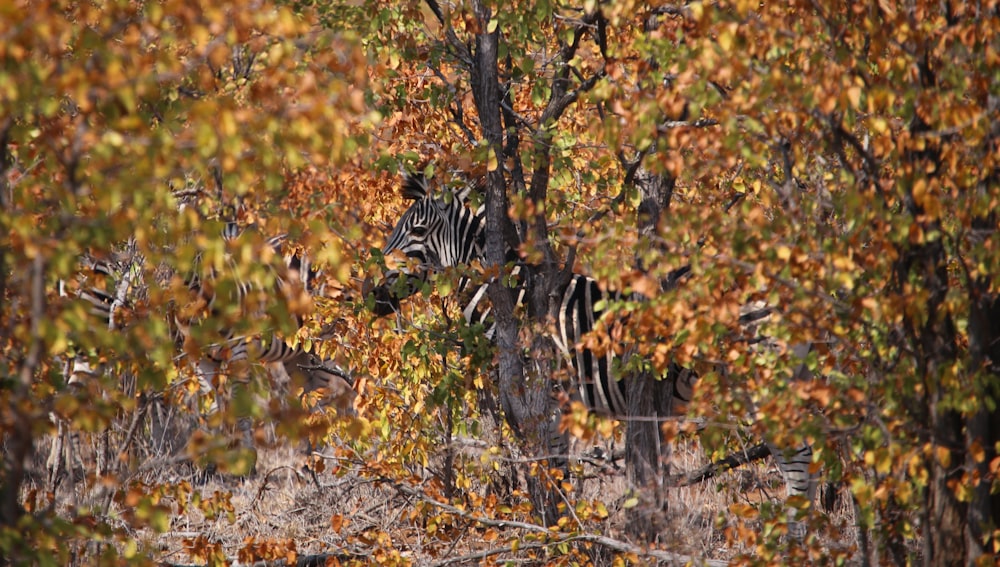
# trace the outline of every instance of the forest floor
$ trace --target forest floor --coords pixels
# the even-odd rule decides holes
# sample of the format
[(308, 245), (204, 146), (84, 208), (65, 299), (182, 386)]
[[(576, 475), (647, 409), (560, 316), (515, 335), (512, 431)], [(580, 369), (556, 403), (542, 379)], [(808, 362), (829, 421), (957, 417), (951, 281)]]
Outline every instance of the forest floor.
[[(161, 533), (151, 530), (138, 534), (142, 547), (160, 563), (172, 565), (206, 564), (213, 557), (246, 562), (292, 560), (304, 565), (306, 559), (338, 563), (435, 565), (516, 564), (559, 563), (567, 548), (558, 546), (543, 549), (530, 522), (489, 522), (491, 516), (470, 506), (450, 507), (461, 499), (442, 500), (435, 490), (424, 491), (420, 480), (409, 479), (404, 483), (372, 478), (371, 472), (343, 468), (314, 474), (305, 468), (304, 452), (283, 445), (259, 450), (256, 474), (243, 479), (190, 472), (193, 488), (207, 498), (230, 494), (224, 513), (206, 514), (200, 506), (188, 506), (172, 517), (167, 531)], [(780, 475), (770, 459), (750, 464), (689, 487), (668, 489), (665, 510), (656, 510), (641, 500), (632, 513), (644, 507), (659, 536), (651, 548), (661, 551), (660, 559), (669, 553), (713, 564), (755, 554), (755, 549), (736, 543), (733, 530), (761, 529), (763, 521), (755, 519), (733, 522), (732, 511), (764, 501), (779, 501), (784, 492)], [(626, 481), (622, 462), (585, 467), (585, 481), (577, 480), (573, 497), (578, 501), (602, 501), (608, 515), (584, 522), (583, 532), (600, 539), (577, 538), (582, 558), (598, 565), (609, 563), (614, 551), (643, 548), (627, 534), (631, 514), (626, 509)], [(708, 463), (695, 440), (677, 446), (672, 455), (673, 472), (692, 471)], [(828, 513), (826, 521), (840, 525), (839, 533), (851, 533), (852, 518), (848, 509)], [(850, 547), (852, 542), (818, 542), (823, 546)]]

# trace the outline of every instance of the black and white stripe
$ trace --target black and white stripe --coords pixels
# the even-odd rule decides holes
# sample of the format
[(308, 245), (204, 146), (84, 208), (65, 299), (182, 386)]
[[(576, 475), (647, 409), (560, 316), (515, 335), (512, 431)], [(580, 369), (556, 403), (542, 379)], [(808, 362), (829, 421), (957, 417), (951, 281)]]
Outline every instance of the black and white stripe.
[[(419, 286), (412, 284), (398, 285), (401, 273), (418, 281), (425, 281), (430, 272), (483, 259), (484, 226), (484, 207), (473, 209), (467, 202), (471, 187), (434, 194), (425, 178), (409, 176), (404, 181), (402, 195), (413, 202), (400, 218), (382, 250), (385, 256), (398, 251), (418, 261), (416, 270), (399, 269), (388, 272), (381, 285), (366, 284), (365, 294), (374, 298), (374, 312), (380, 316), (394, 312), (401, 300), (416, 292)], [(553, 339), (572, 368), (571, 392), (593, 411), (617, 417), (628, 416), (624, 381), (616, 378), (614, 354), (610, 352), (600, 355), (579, 346), (584, 336), (592, 330), (604, 314), (604, 306), (622, 298), (620, 293), (603, 290), (595, 279), (575, 273), (558, 293), (560, 305)], [(804, 496), (811, 501), (816, 487), (815, 475), (811, 473), (812, 449), (807, 445), (787, 453), (772, 445), (771, 451), (784, 475), (789, 496)], [(678, 415), (691, 399), (696, 378), (694, 373), (673, 365), (671, 372), (676, 378), (670, 408), (661, 408), (669, 415)], [(467, 323), (487, 323), (487, 334), (491, 339), (493, 328), (488, 324), (490, 309), (486, 293), (488, 282), (477, 287), (463, 310)], [(517, 302), (523, 301), (526, 287), (524, 271), (527, 267), (515, 265), (510, 276), (518, 281)], [(751, 323), (767, 316), (771, 311), (764, 309), (745, 314)], [(680, 278), (688, 270), (682, 269), (675, 275)]]
[[(425, 281), (430, 273), (442, 269), (466, 264), (483, 258), (485, 211), (482, 206), (474, 209), (467, 204), (472, 187), (468, 185), (438, 193), (431, 191), (428, 181), (423, 176), (406, 176), (403, 186), (402, 195), (413, 202), (400, 218), (382, 250), (385, 257), (397, 251), (417, 260), (416, 270), (404, 268), (388, 271), (379, 286), (366, 285), (365, 294), (373, 297), (375, 314), (382, 316), (394, 312), (401, 300), (416, 292), (419, 287), (415, 282)], [(556, 332), (552, 337), (564, 357), (571, 364), (573, 379), (570, 389), (590, 410), (606, 415), (626, 416), (625, 384), (614, 376), (614, 355), (610, 352), (600, 355), (577, 346), (603, 315), (603, 306), (621, 298), (620, 293), (604, 291), (593, 278), (575, 273), (558, 293), (560, 300)], [(476, 287), (466, 301), (463, 313), (468, 324), (484, 323), (488, 339), (492, 339), (494, 328), (490, 320), (491, 308), (486, 294), (490, 281)], [(515, 282), (515, 302), (521, 305), (526, 296), (528, 268), (513, 262), (506, 279)], [(680, 407), (690, 401), (691, 387), (678, 387), (675, 394), (682, 398), (671, 407)], [(460, 293), (470, 282), (464, 277), (459, 284)], [(401, 274), (411, 280), (399, 284)], [(516, 259), (516, 254), (508, 253), (510, 259)]]
[[(187, 298), (175, 298), (180, 304), (193, 302), (202, 308), (190, 309), (196, 315), (182, 316), (183, 306), (174, 308), (170, 319), (172, 334), (181, 351), (190, 352), (183, 344), (192, 338), (192, 330), (213, 320), (226, 308), (234, 303), (241, 306), (241, 316), (257, 319), (267, 319), (267, 302), (282, 294), (302, 292), (313, 294), (317, 292), (316, 283), (319, 273), (313, 266), (308, 256), (297, 251), (283, 255), (279, 268), (270, 270), (274, 285), (261, 294), (256, 293), (262, 290), (260, 282), (236, 280), (231, 287), (233, 294), (219, 293), (216, 288), (218, 274), (211, 268), (193, 270), (185, 280), (190, 293)], [(220, 341), (200, 348), (201, 359), (191, 361), (205, 392), (211, 388), (211, 376), (219, 372), (221, 365), (241, 362), (258, 363), (283, 363), (290, 374), (303, 373), (311, 383), (323, 384), (337, 380), (350, 380), (350, 374), (331, 361), (322, 359), (299, 345), (290, 346), (279, 333), (269, 330), (246, 336), (231, 328), (222, 328), (213, 333)], [(121, 281), (140, 268), (132, 263), (123, 268), (105, 261), (83, 259), (85, 278), (99, 278), (109, 282), (102, 288), (92, 285), (82, 285), (76, 295), (86, 303), (90, 316), (111, 328), (115, 325), (114, 312), (120, 308), (128, 309), (128, 289), (133, 283)], [(228, 221), (219, 233), (229, 246), (253, 229)], [(264, 239), (264, 244), (281, 256), (286, 234)], [(294, 321), (296, 329), (303, 322), (297, 314)], [(85, 361), (79, 361), (80, 368), (87, 368)], [(251, 295), (263, 301), (250, 300)]]
[[(209, 346), (205, 351), (206, 356), (216, 362), (229, 362), (250, 361), (264, 363), (285, 363), (301, 357), (303, 353), (301, 346), (289, 346), (281, 335), (269, 330), (249, 336), (239, 335), (232, 327), (218, 330), (223, 340), (219, 343)], [(211, 268), (202, 270), (203, 275), (198, 275), (197, 271), (186, 280), (193, 297), (205, 303), (205, 311), (212, 315), (217, 315), (223, 306), (238, 305), (242, 307), (244, 317), (257, 318), (266, 318), (267, 301), (253, 301), (258, 291), (262, 291), (260, 284), (251, 280), (235, 279), (234, 292), (225, 297), (220, 296), (213, 281), (219, 276)], [(282, 255), (282, 245), (287, 235), (279, 235), (265, 239), (264, 244), (282, 257), (283, 270), (271, 269), (270, 274), (275, 282), (266, 295), (294, 293), (300, 289), (308, 293), (313, 293), (318, 272), (313, 269), (310, 259), (300, 252), (293, 252)], [(234, 244), (244, 235), (256, 229), (252, 226), (244, 228), (230, 221), (222, 228), (221, 235), (228, 246)], [(191, 327), (200, 324), (198, 318), (182, 318), (175, 315), (175, 325), (183, 339), (188, 338)], [(294, 315), (296, 328), (302, 324), (301, 317)]]
[[(385, 272), (381, 285), (369, 290), (370, 282), (366, 282), (365, 296), (372, 292), (375, 302), (373, 309), (381, 317), (397, 310), (399, 300), (415, 293), (431, 272), (464, 264), (483, 255), (484, 207), (474, 209), (468, 206), (468, 199), (473, 189), (469, 185), (435, 194), (431, 192), (426, 178), (420, 174), (405, 177), (401, 195), (413, 202), (397, 223), (382, 250), (383, 257), (398, 251), (409, 261), (417, 263), (417, 270), (410, 270), (405, 266)], [(467, 278), (461, 278), (460, 291), (470, 282)], [(475, 293), (478, 297), (485, 293), (485, 287)], [(467, 315), (468, 320), (474, 319), (471, 310)]]

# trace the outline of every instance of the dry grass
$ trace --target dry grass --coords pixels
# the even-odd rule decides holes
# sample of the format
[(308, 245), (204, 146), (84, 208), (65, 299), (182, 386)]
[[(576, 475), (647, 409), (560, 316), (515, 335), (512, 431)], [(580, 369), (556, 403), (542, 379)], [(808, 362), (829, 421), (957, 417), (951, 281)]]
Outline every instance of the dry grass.
[[(194, 505), (175, 515), (166, 533), (146, 530), (136, 534), (159, 561), (181, 564), (196, 561), (187, 551), (197, 536), (218, 545), (225, 557), (234, 558), (252, 541), (274, 541), (293, 546), (299, 555), (335, 554), (345, 561), (351, 557), (364, 563), (381, 561), (391, 556), (418, 565), (433, 564), (452, 558), (468, 557), (471, 564), (507, 559), (521, 563), (528, 555), (509, 551), (486, 556), (485, 550), (507, 548), (510, 540), (530, 535), (516, 528), (502, 529), (487, 537), (485, 527), (457, 519), (434, 534), (428, 534), (426, 503), (394, 488), (393, 484), (372, 481), (367, 470), (341, 470), (335, 475), (325, 472), (314, 476), (304, 469), (305, 455), (292, 447), (276, 445), (259, 450), (256, 475), (245, 479), (203, 474), (187, 466), (159, 472), (153, 482), (188, 480), (207, 498), (217, 492), (231, 492), (232, 516), (208, 517)], [(735, 502), (751, 503), (778, 497), (784, 492), (777, 469), (768, 462), (755, 463), (694, 486), (669, 489), (666, 511), (652, 510), (659, 533), (658, 548), (699, 558), (727, 561), (744, 554), (754, 554), (754, 549), (732, 544), (725, 535), (730, 506)], [(607, 520), (585, 522), (587, 530), (627, 543), (626, 481), (622, 463), (609, 463), (603, 467), (585, 466), (586, 479), (578, 481), (574, 498), (604, 501), (609, 513)], [(696, 440), (675, 447), (672, 457), (673, 471), (690, 471), (707, 464)], [(830, 515), (830, 521), (847, 527), (853, 524), (848, 510), (839, 510)], [(598, 550), (587, 552), (597, 565), (609, 557)], [(639, 507), (650, 505), (642, 500)]]
[[(530, 526), (516, 526), (516, 521), (531, 522), (529, 514), (499, 512), (498, 504), (515, 506), (524, 502), (524, 461), (507, 463), (517, 474), (514, 494), (484, 483), (473, 473), (469, 485), (444, 498), (441, 479), (445, 455), (439, 455), (426, 467), (410, 463), (398, 466), (394, 478), (370, 467), (379, 460), (377, 447), (346, 459), (325, 460), (328, 470), (314, 475), (306, 467), (308, 459), (302, 445), (278, 441), (273, 424), (260, 431), (255, 475), (243, 479), (207, 472), (182, 460), (163, 459), (164, 451), (190, 432), (193, 425), (173, 415), (169, 429), (176, 441), (164, 445), (162, 436), (138, 440), (132, 448), (138, 459), (122, 469), (131, 471), (129, 480), (146, 486), (187, 486), (205, 500), (229, 501), (231, 512), (222, 505), (214, 516), (184, 494), (168, 493), (160, 502), (170, 509), (169, 523), (162, 533), (151, 525), (134, 531), (127, 498), (110, 498), (112, 484), (103, 488), (92, 473), (63, 478), (56, 494), (57, 511), (71, 517), (80, 506), (104, 511), (104, 517), (140, 542), (143, 550), (159, 561), (178, 565), (205, 562), (192, 548), (214, 546), (222, 558), (237, 558), (257, 544), (257, 558), (274, 558), (273, 551), (292, 549), (300, 556), (331, 553), (344, 562), (377, 563), (399, 561), (416, 565), (447, 564), (447, 560), (465, 558), (468, 565), (508, 560), (518, 563), (559, 556), (534, 547)], [(637, 507), (626, 510), (628, 492), (623, 461), (587, 460), (572, 479), (574, 487), (566, 500), (603, 502), (608, 517), (582, 518), (579, 531), (631, 545), (628, 524), (638, 513), (656, 527), (655, 548), (702, 559), (727, 561), (760, 551), (732, 535), (741, 528), (763, 533), (765, 526), (760, 519), (735, 519), (732, 505), (780, 502), (785, 492), (780, 473), (770, 460), (754, 463), (690, 487), (665, 489), (666, 507), (656, 506), (651, 488), (643, 491)], [(847, 503), (826, 515), (820, 548), (850, 551), (854, 545), (853, 515)], [(709, 463), (695, 437), (674, 445), (670, 461), (672, 473), (692, 471)], [(455, 462), (467, 472), (479, 468), (485, 443), (474, 440), (461, 446)], [(100, 435), (81, 435), (73, 445), (84, 470), (96, 460)], [(575, 544), (585, 558), (600, 566), (610, 559), (609, 547)], [(46, 489), (43, 450), (37, 455), (33, 477), (26, 488)], [(570, 449), (574, 458), (594, 453), (592, 446), (578, 441)], [(603, 443), (603, 453), (611, 456), (622, 449), (621, 441)], [(448, 512), (438, 504), (464, 504), (462, 514)], [(474, 520), (509, 519), (506, 525), (487, 525)], [(338, 455), (337, 446), (324, 449), (322, 455)], [(509, 549), (514, 540), (522, 542), (520, 552)], [(490, 494), (498, 498), (490, 507)]]

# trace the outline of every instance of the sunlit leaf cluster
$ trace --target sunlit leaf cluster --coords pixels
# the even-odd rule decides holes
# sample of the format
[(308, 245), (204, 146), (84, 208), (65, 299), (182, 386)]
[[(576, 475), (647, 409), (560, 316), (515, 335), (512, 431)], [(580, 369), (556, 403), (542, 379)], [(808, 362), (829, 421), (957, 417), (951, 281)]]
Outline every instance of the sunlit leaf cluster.
[[(456, 557), (564, 564), (669, 560), (677, 534), (695, 533), (678, 552), (757, 563), (985, 563), (999, 550), (995, 516), (1000, 440), (988, 425), (997, 419), (1000, 300), (998, 286), (1000, 17), (995, 3), (623, 2), (422, 2), (275, 0), (248, 4), (171, 0), (164, 2), (17, 2), (0, 5), (0, 245), (0, 432), (4, 449), (0, 496), (0, 555), (28, 563), (143, 561), (155, 549), (151, 534), (188, 533), (171, 548), (200, 563), (296, 560), (335, 534), (340, 561), (419, 564)], [(496, 274), (480, 262), (436, 274), (392, 316), (376, 320), (362, 290), (402, 260), (377, 253), (408, 202), (397, 192), (401, 172), (422, 172), (444, 186), (475, 182), (502, 171), (519, 260), (539, 269), (582, 273), (625, 295), (578, 348), (617, 353), (620, 375), (666, 378), (675, 364), (700, 376), (686, 417), (700, 419), (696, 455), (706, 463), (766, 439), (777, 448), (812, 444), (816, 468), (841, 496), (841, 512), (807, 513), (808, 538), (793, 542), (779, 488), (742, 489), (739, 473), (717, 478), (720, 492), (737, 498), (714, 511), (692, 512), (674, 487), (657, 487), (667, 506), (654, 507), (617, 465), (589, 450), (621, 451), (628, 422), (594, 415), (568, 392), (569, 361), (539, 356), (576, 451), (562, 470), (556, 455), (538, 455), (505, 414), (495, 346), (463, 320), (463, 275), (477, 281)], [(241, 336), (278, 336), (346, 369), (358, 398), (333, 409), (329, 391), (259, 364), (227, 365), (203, 387), (192, 364), (215, 352), (229, 331)], [(237, 546), (180, 527), (191, 518), (246, 528), (283, 467), (321, 492), (350, 484), (319, 535), (248, 531)], [(308, 455), (258, 474), (259, 492), (243, 511), (238, 488), (201, 489), (198, 470), (239, 476), (259, 463), (248, 443), (267, 450), (308, 444)], [(477, 96), (483, 75), (475, 57), (491, 33), (497, 40), (500, 140), (492, 147)], [(286, 233), (281, 252), (307, 254), (320, 271), (315, 289), (279, 285), (289, 270), (265, 239)], [(517, 309), (518, 353), (527, 362), (554, 324), (540, 309)], [(620, 537), (637, 516), (659, 530), (645, 548)], [(541, 486), (558, 496), (559, 517), (543, 520), (533, 492)], [(111, 319), (97, 319), (85, 295), (95, 288), (115, 301)], [(695, 427), (667, 420), (662, 432), (681, 443)], [(256, 228), (232, 243), (221, 238), (227, 222)], [(661, 182), (657, 218), (645, 218), (653, 181)], [(769, 315), (747, 324), (753, 309)]]

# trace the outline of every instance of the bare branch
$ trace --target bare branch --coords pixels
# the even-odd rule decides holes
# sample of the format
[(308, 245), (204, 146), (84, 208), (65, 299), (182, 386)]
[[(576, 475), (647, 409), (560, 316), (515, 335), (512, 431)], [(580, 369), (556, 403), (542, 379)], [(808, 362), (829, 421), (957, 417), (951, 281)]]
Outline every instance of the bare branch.
[[(625, 175), (623, 181), (623, 186), (632, 186), (635, 182), (635, 177), (642, 164), (642, 160), (652, 151), (655, 145), (651, 144), (643, 150), (641, 150), (634, 160), (629, 161), (625, 156), (623, 150), (616, 153), (620, 164), (625, 170)], [(624, 192), (615, 199), (624, 198)]]
[(688, 7), (672, 6), (658, 6), (649, 11), (651, 15), (676, 15), (686, 17), (691, 17), (691, 12)]
[(506, 95), (504, 99), (501, 101), (501, 105), (506, 117), (507, 113), (511, 119), (508, 124), (508, 128), (511, 127), (511, 123), (517, 123), (530, 130), (534, 130), (535, 126), (526, 118), (514, 110), (509, 99), (509, 95)]
[(472, 563), (485, 558), (505, 553), (511, 553), (515, 551), (539, 549), (547, 547), (547, 544), (531, 543), (526, 543), (515, 546), (511, 545), (498, 548), (492, 548), (465, 555), (455, 556), (449, 558), (431, 565), (438, 567), (457, 564), (463, 565)]
[(713, 566), (725, 566), (727, 562), (707, 560), (643, 547), (602, 535), (582, 533), (561, 533), (537, 524), (514, 520), (500, 520), (479, 516), (429, 497), (419, 490), (393, 482), (388, 483), (402, 494), (413, 497), (453, 515), (485, 526), (518, 529), (537, 534), (545, 534), (550, 538), (548, 545), (578, 542), (596, 544), (618, 552), (635, 554), (640, 557), (647, 557), (670, 562), (689, 562)]
[(437, 67), (436, 67), (428, 61), (427, 66), (435, 75), (447, 88), (452, 99), (453, 104), (449, 106), (449, 110), (452, 114), (453, 120), (466, 137), (467, 141), (471, 144), (475, 144), (476, 138), (474, 134), (466, 124), (464, 118), (464, 113), (461, 102), (457, 94), (457, 89)]
[(657, 132), (662, 134), (671, 129), (688, 127), (695, 128), (704, 128), (718, 125), (719, 123), (716, 119), (706, 118), (701, 118), (694, 121), (687, 121), (681, 120), (677, 121), (673, 120), (669, 120), (662, 123), (657, 127)]
[(766, 443), (761, 443), (744, 451), (731, 454), (706, 466), (691, 472), (667, 476), (664, 480), (665, 486), (678, 487), (687, 487), (718, 476), (723, 473), (749, 463), (764, 459), (772, 453)]
[(592, 89), (600, 79), (605, 76), (605, 71), (602, 69), (596, 73), (585, 81), (577, 88), (563, 94), (557, 99), (551, 99), (542, 114), (539, 124), (543, 128), (548, 120), (557, 120), (569, 105), (578, 100), (580, 95)]
[(461, 42), (453, 28), (445, 17), (437, 0), (426, 0), (427, 5), (435, 15), (444, 30), (449, 48), (448, 52), (457, 59), (469, 68), (473, 66), (473, 57), (471, 51), (468, 46)]

